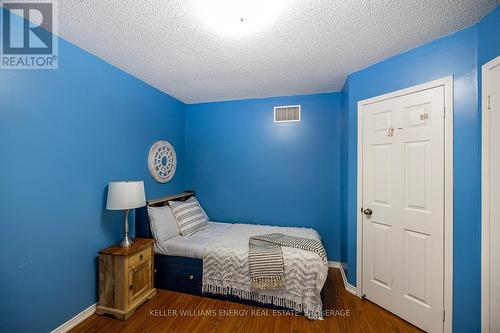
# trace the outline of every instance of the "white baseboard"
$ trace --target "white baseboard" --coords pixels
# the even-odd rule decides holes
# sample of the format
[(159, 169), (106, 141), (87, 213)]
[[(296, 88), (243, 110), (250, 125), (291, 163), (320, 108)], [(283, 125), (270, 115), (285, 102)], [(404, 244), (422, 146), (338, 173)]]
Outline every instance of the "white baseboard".
[(55, 329), (50, 333), (65, 333), (67, 332), (86, 319), (95, 313), (97, 304), (93, 304), (72, 318)]
[(328, 261), (328, 266), (332, 268), (341, 268), (342, 266), (340, 262), (332, 261)]
[(340, 269), (343, 281), (346, 291), (356, 296), (358, 296), (357, 288), (348, 283), (343, 266), (342, 265), (340, 262), (330, 261), (328, 262), (329, 266), (329, 267), (336, 268)]

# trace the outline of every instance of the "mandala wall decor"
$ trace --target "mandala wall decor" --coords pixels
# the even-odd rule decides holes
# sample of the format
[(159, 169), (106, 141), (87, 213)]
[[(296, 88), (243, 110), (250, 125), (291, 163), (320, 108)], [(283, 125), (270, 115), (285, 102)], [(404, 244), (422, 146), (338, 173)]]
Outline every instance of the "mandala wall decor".
[(175, 173), (176, 169), (177, 162), (176, 157), (176, 153), (174, 147), (170, 143), (166, 141), (161, 140), (154, 143), (150, 149), (148, 157), (148, 166), (151, 174), (155, 180), (161, 183), (165, 183), (172, 179)]

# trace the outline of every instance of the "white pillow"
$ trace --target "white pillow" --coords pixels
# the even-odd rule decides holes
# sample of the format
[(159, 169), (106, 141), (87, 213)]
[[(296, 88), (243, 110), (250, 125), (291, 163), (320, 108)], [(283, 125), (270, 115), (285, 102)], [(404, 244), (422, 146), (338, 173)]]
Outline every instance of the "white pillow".
[(182, 235), (188, 237), (199, 231), (206, 229), (208, 225), (208, 219), (204, 215), (200, 206), (196, 200), (186, 201), (187, 202), (173, 201), (168, 201), (177, 222), (178, 228)]
[(203, 208), (197, 199), (194, 196), (185, 201), (187, 202), (191, 202), (195, 201), (199, 206), (199, 207), (201, 210), (203, 215), (206, 219), (210, 221), (209, 217), (208, 216)]
[(169, 206), (155, 207), (148, 207), (148, 213), (150, 221), (150, 225), (152, 233), (157, 243), (161, 244), (165, 241), (176, 236), (180, 235), (176, 220)]

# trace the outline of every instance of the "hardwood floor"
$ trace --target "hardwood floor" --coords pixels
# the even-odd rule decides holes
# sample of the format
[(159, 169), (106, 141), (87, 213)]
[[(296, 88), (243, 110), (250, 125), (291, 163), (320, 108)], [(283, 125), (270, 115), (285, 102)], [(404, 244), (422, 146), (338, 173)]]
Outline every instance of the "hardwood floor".
[(244, 333), (251, 332), (263, 333), (268, 332), (383, 332), (422, 332), (419, 329), (367, 300), (363, 300), (345, 291), (340, 270), (331, 268), (324, 290), (324, 309), (330, 312), (330, 316), (320, 321), (312, 321), (302, 316), (289, 315), (273, 316), (273, 310), (174, 292), (159, 290), (157, 296), (143, 304), (127, 321), (120, 321), (108, 316), (93, 315), (74, 328), (71, 332), (118, 332), (122, 333), (127, 332), (238, 332)]

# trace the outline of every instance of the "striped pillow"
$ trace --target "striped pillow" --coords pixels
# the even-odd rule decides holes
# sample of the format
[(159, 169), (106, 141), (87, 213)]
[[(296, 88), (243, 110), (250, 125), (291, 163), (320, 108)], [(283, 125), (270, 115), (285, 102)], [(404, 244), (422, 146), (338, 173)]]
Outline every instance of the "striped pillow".
[(190, 236), (199, 231), (205, 229), (208, 225), (208, 220), (203, 214), (200, 206), (197, 201), (192, 201), (187, 202), (169, 201), (169, 206), (171, 207), (173, 215), (175, 216), (180, 233), (184, 236)]

